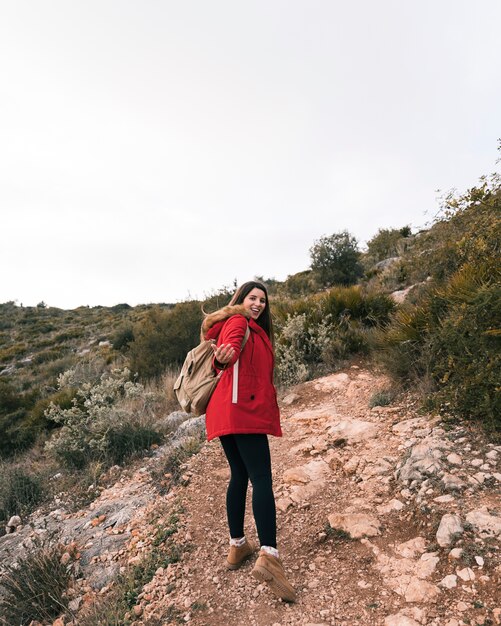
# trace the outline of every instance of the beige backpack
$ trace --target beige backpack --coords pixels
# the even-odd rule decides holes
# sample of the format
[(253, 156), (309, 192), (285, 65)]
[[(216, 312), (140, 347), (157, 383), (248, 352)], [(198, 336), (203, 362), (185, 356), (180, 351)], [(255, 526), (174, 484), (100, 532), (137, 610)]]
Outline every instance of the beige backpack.
[[(174, 391), (183, 411), (198, 416), (204, 414), (212, 394), (224, 370), (217, 374), (212, 365), (214, 353), (211, 345), (216, 342), (212, 339), (203, 341), (188, 353), (183, 364), (180, 374), (174, 385)], [(242, 351), (250, 334), (248, 325), (241, 346)]]

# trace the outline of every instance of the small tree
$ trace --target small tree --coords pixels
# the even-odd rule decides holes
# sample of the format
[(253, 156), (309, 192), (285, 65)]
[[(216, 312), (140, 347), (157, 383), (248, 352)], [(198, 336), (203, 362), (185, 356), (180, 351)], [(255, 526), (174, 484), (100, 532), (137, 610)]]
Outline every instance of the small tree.
[(322, 286), (327, 287), (337, 284), (342, 285), (350, 285), (356, 283), (358, 278), (364, 273), (359, 261), (360, 255), (356, 238), (346, 230), (329, 236), (322, 237), (310, 248), (311, 268), (318, 277)]
[(390, 257), (400, 256), (405, 248), (403, 240), (407, 238), (412, 234), (409, 226), (405, 226), (400, 229), (379, 229), (375, 236), (367, 243), (367, 255), (371, 263), (376, 263)]

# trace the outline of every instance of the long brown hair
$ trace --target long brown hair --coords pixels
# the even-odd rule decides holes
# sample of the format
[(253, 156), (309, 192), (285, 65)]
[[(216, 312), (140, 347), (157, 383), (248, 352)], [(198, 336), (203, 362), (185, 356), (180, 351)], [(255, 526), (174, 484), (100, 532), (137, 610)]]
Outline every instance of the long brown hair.
[(268, 294), (265, 285), (257, 281), (248, 281), (239, 287), (233, 296), (229, 304), (234, 305), (242, 304), (247, 295), (255, 288), (262, 290), (265, 293), (266, 301), (265, 307), (256, 322), (260, 326), (264, 329), (273, 345), (274, 341), (274, 336), (272, 318), (271, 318)]

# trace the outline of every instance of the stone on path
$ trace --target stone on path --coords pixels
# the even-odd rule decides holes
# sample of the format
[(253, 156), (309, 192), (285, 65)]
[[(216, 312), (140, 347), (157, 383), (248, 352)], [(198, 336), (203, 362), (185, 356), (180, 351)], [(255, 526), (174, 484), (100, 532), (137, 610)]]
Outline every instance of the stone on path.
[(430, 602), (434, 601), (439, 593), (439, 589), (434, 585), (418, 578), (414, 576), (411, 580), (405, 592), (405, 600), (408, 602)]
[(440, 586), (449, 589), (455, 588), (457, 585), (457, 576), (452, 574), (444, 577), (439, 583)]
[(444, 473), (442, 477), (441, 482), (444, 488), (448, 491), (457, 491), (461, 490), (466, 487), (466, 483), (457, 476), (448, 473)]
[(332, 514), (327, 517), (331, 528), (344, 530), (346, 532), (354, 539), (379, 535), (381, 526), (379, 520), (375, 517), (371, 515), (360, 513), (349, 513), (345, 514)]
[(370, 422), (354, 419), (343, 419), (329, 428), (329, 434), (339, 439), (346, 439), (351, 443), (355, 443), (370, 439), (375, 437), (377, 433), (377, 429), (376, 425)]
[(438, 529), (436, 535), (437, 542), (441, 547), (445, 547), (451, 544), (455, 536), (463, 533), (463, 527), (459, 516), (454, 514), (445, 514), (442, 518)]
[(282, 403), (283, 404), (287, 406), (291, 405), (292, 404), (297, 401), (300, 397), (298, 394), (294, 393), (289, 393), (283, 398)]
[(377, 510), (380, 515), (384, 515), (390, 513), (394, 511), (398, 511), (402, 510), (405, 506), (400, 500), (396, 499), (392, 499), (391, 501), (386, 504), (377, 506)]
[(335, 390), (344, 389), (350, 381), (349, 375), (345, 373), (338, 373), (327, 376), (321, 378), (317, 380), (315, 386), (314, 385), (315, 390), (325, 392), (331, 392)]
[(419, 536), (398, 545), (395, 549), (398, 554), (405, 558), (414, 558), (418, 554), (423, 554), (426, 550), (427, 541), (422, 537)]
[(411, 618), (403, 614), (400, 613), (392, 615), (386, 617), (384, 622), (384, 626), (420, 626), (419, 622), (418, 622)]
[(486, 506), (484, 506), (479, 509), (474, 510), (466, 515), (466, 521), (473, 526), (474, 529), (486, 534), (497, 535), (501, 535), (501, 517), (491, 514)]

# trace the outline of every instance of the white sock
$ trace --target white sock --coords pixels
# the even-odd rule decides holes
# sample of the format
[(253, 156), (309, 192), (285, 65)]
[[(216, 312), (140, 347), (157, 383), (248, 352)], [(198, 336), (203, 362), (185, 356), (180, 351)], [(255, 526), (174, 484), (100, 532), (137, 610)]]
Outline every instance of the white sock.
[(277, 549), (273, 547), (269, 546), (263, 546), (265, 545), (261, 546), (261, 550), (262, 550), (271, 555), (277, 558), (279, 558), (279, 553)]
[(246, 540), (245, 536), (241, 537), (243, 538), (231, 538), (230, 536), (230, 546), (240, 547), (245, 544)]

